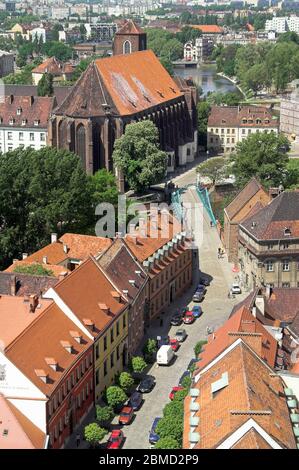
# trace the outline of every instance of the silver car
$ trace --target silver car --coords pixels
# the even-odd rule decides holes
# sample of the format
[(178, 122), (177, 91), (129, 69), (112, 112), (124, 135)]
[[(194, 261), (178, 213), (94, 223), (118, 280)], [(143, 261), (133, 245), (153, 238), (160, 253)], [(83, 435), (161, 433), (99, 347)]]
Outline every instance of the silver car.
[(178, 342), (182, 342), (186, 339), (187, 335), (186, 330), (184, 329), (180, 329), (176, 331), (175, 338), (176, 338)]

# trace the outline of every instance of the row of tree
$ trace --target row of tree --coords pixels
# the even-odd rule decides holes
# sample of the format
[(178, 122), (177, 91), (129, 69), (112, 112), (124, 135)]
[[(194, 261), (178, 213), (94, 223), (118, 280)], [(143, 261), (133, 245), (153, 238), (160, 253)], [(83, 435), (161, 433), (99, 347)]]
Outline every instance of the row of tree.
[(286, 35), (282, 35), (276, 44), (272, 44), (267, 42), (242, 46), (237, 44), (233, 44), (226, 47), (220, 45), (214, 50), (212, 58), (216, 59), (217, 66), (217, 70), (231, 77), (236, 77), (244, 88), (251, 89), (255, 93), (262, 89), (268, 89), (273, 86), (277, 92), (284, 91), (291, 80), (299, 78), (299, 36), (295, 33), (286, 33)]

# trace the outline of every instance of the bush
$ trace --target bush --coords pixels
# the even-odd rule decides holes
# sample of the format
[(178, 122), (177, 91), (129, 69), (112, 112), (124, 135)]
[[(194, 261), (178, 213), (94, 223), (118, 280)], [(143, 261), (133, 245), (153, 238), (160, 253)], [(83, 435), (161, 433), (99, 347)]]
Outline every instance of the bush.
[(106, 429), (102, 428), (96, 423), (91, 423), (84, 428), (84, 437), (87, 442), (93, 447), (94, 447), (104, 438), (107, 433)]
[(148, 339), (143, 349), (143, 353), (147, 361), (152, 362), (154, 361), (154, 356), (157, 351), (157, 343), (155, 339)]
[(144, 370), (147, 366), (147, 364), (144, 359), (140, 356), (136, 356), (131, 358), (131, 366), (132, 370), (136, 373), (140, 373), (144, 371)]
[(127, 400), (127, 396), (124, 391), (120, 387), (116, 386), (109, 386), (106, 392), (106, 398), (108, 405), (114, 409), (118, 408), (121, 405)]
[(202, 349), (203, 345), (207, 343), (208, 342), (204, 340), (200, 340), (202, 341), (197, 342), (194, 348), (194, 353), (197, 358), (200, 353)]
[(156, 428), (156, 432), (160, 437), (161, 438), (171, 437), (176, 440), (179, 444), (180, 445), (182, 440), (183, 430), (183, 419), (177, 420), (179, 419), (175, 416), (164, 416), (159, 422)]
[(105, 427), (107, 427), (112, 419), (113, 419), (114, 415), (113, 409), (109, 406), (102, 406), (96, 405), (96, 418), (99, 424)]
[(134, 384), (134, 380), (131, 374), (127, 372), (122, 372), (119, 377), (118, 381), (121, 388), (127, 393)]
[(169, 403), (167, 403), (163, 410), (163, 416), (166, 417), (175, 417), (176, 419), (180, 419), (182, 420), (184, 416), (184, 402), (182, 401), (172, 401)]
[(159, 440), (155, 445), (155, 449), (180, 449), (179, 443), (174, 438), (170, 437), (166, 437), (159, 439)]
[(185, 398), (188, 394), (188, 389), (185, 389), (178, 391), (174, 394), (174, 398), (173, 401), (181, 401), (183, 402)]
[(182, 381), (182, 383), (181, 381), (182, 387), (183, 387), (188, 390), (189, 390), (191, 386), (192, 380), (190, 376), (185, 376)]

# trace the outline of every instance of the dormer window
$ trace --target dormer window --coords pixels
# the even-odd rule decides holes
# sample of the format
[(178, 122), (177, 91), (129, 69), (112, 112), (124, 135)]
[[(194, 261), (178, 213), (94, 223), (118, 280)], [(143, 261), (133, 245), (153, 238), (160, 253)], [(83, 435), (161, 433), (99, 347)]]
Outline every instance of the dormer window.
[(58, 362), (53, 358), (47, 357), (46, 356), (45, 361), (49, 367), (50, 367), (55, 371), (57, 371), (58, 367)]
[(35, 372), (37, 376), (38, 377), (45, 383), (47, 383), (48, 375), (44, 370), (40, 369), (35, 369)]
[(269, 124), (270, 121), (268, 120), (270, 119), (266, 119), (264, 120), (265, 124)]
[(109, 312), (109, 307), (105, 304), (99, 303), (99, 305), (98, 303), (99, 307), (104, 313), (108, 314)]
[(34, 119), (34, 126), (38, 126), (40, 124), (40, 120), (36, 119), (35, 121)]
[(22, 126), (25, 126), (27, 124), (27, 120), (26, 119), (22, 119)]
[(17, 111), (17, 115), (21, 115), (22, 111), (22, 108), (18, 108)]
[(247, 119), (243, 118), (242, 121), (243, 124), (246, 124), (247, 123)]
[(285, 229), (284, 227), (284, 236), (290, 236), (291, 234), (291, 229), (286, 227)]
[(83, 320), (83, 324), (88, 327), (93, 331), (94, 329), (95, 324), (94, 323), (91, 319), (86, 318), (84, 319)]
[(12, 118), (10, 118), (9, 121), (9, 125), (14, 125), (15, 120)]
[(261, 124), (262, 120), (261, 122), (261, 119), (256, 119), (256, 124)]
[(76, 342), (80, 344), (82, 341), (82, 335), (77, 331), (70, 331), (70, 335), (73, 337)]
[(60, 342), (62, 346), (68, 353), (72, 354), (72, 344), (68, 341), (62, 341)]

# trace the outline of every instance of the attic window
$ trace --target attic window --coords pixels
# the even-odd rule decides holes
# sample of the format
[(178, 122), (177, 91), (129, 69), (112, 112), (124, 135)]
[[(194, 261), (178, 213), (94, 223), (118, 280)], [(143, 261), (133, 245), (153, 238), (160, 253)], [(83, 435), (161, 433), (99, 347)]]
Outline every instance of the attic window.
[(114, 299), (118, 302), (121, 302), (121, 294), (119, 292), (115, 291), (111, 291), (111, 294)]
[(22, 111), (22, 108), (18, 108), (17, 111), (17, 115), (21, 115)]
[(71, 354), (72, 352), (72, 344), (68, 341), (60, 341), (60, 342), (62, 346), (67, 352)]
[(27, 119), (22, 119), (22, 126), (25, 126), (27, 123)]
[(256, 124), (261, 124), (262, 120), (261, 122), (261, 119), (256, 119)]
[(286, 227), (285, 229), (284, 227), (284, 236), (290, 236), (291, 234), (291, 229)]
[(211, 392), (213, 396), (213, 398), (215, 397), (217, 393), (227, 386), (228, 386), (228, 374), (226, 371), (224, 374), (223, 372), (221, 379), (220, 379), (216, 381), (211, 384)]
[(243, 124), (247, 123), (247, 119), (243, 118), (242, 120)]
[(99, 303), (98, 305), (101, 310), (105, 313), (109, 313), (109, 307), (105, 304)]
[(35, 372), (37, 376), (38, 377), (45, 383), (47, 383), (48, 374), (43, 370), (41, 369), (35, 369)]
[(9, 125), (14, 125), (15, 120), (12, 118), (10, 118), (9, 121)]
[(38, 126), (40, 124), (40, 120), (39, 119), (35, 119), (37, 120), (34, 120), (34, 126)]
[(86, 318), (84, 319), (83, 320), (83, 324), (88, 327), (91, 328), (92, 331), (94, 328), (94, 322), (90, 319)]
[(58, 362), (53, 358), (46, 357), (45, 360), (45, 361), (49, 367), (50, 367), (55, 371), (57, 371), (58, 366)]
[(269, 124), (270, 121), (268, 120), (270, 119), (266, 119), (264, 120), (265, 124)]
[(70, 334), (75, 340), (76, 341), (80, 344), (82, 340), (82, 335), (77, 331), (70, 331)]

